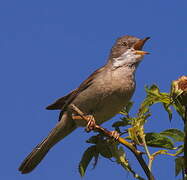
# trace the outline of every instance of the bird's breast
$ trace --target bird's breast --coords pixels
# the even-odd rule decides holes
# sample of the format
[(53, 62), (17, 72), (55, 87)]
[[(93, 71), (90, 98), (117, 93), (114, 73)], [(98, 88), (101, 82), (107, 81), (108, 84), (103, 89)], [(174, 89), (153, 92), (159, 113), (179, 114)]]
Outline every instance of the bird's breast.
[[(128, 103), (134, 92), (135, 87), (135, 83), (133, 75), (132, 76), (128, 73), (126, 73), (119, 69), (120, 70), (110, 71), (101, 74), (95, 78), (91, 86), (90, 86), (82, 92), (77, 96), (73, 103), (77, 106), (86, 114), (93, 115), (95, 118), (97, 124), (100, 124), (108, 120), (114, 116), (121, 111), (124, 106)], [(83, 123), (78, 123), (78, 125), (85, 125), (84, 121)]]

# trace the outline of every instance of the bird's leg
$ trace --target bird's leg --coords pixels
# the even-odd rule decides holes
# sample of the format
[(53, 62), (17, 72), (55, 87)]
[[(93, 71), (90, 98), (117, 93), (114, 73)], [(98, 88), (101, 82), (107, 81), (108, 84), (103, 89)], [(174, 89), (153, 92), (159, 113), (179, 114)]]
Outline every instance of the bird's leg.
[(120, 135), (117, 131), (108, 131), (105, 129), (97, 125), (96, 124), (95, 119), (93, 115), (74, 115), (72, 116), (73, 120), (80, 121), (84, 120), (83, 119), (87, 122), (86, 129), (85, 127), (86, 132), (89, 132), (95, 129), (101, 129), (101, 131), (106, 131), (104, 132), (108, 134), (108, 136), (109, 136), (115, 140), (119, 140), (117, 139), (121, 136)]
[(94, 116), (92, 115), (82, 115), (80, 116), (78, 115), (74, 115), (72, 116), (73, 120), (80, 121), (84, 120), (83, 119), (87, 121), (86, 128), (85, 127), (86, 132), (89, 132), (95, 129), (96, 125)]
[(97, 125), (96, 125), (94, 116), (92, 115), (86, 115), (77, 107), (73, 104), (71, 104), (70, 107), (72, 110), (78, 114), (78, 116), (76, 115), (72, 116), (73, 119), (76, 120), (84, 119), (87, 123), (86, 127), (86, 131), (89, 132), (90, 132), (90, 131), (95, 129)]
[(86, 131), (89, 132), (92, 130), (97, 129), (98, 131), (105, 132), (105, 134), (109, 134), (107, 135), (109, 136), (115, 139), (115, 140), (119, 140), (117, 139), (121, 136), (120, 135), (117, 131), (111, 131), (111, 132), (105, 129), (100, 126), (96, 125), (94, 116), (92, 115), (86, 115), (77, 107), (73, 104), (70, 105), (72, 106), (70, 106), (72, 110), (78, 114), (79, 115), (74, 115), (71, 117), (75, 120), (80, 120), (84, 119), (87, 123), (86, 127)]

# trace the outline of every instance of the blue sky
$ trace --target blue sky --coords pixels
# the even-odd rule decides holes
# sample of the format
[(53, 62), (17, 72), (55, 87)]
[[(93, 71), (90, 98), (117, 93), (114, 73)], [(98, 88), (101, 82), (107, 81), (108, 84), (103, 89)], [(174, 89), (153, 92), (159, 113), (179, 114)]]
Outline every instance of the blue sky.
[[(69, 180), (80, 179), (77, 169), (78, 163), (84, 150), (88, 145), (84, 142), (91, 134), (87, 134), (81, 129), (76, 131), (53, 148), (45, 159), (33, 172), (27, 175), (22, 175), (16, 170), (23, 159), (32, 149), (32, 148), (44, 138), (57, 121), (58, 112), (52, 111), (46, 111), (45, 107), (57, 98), (62, 96), (78, 86), (90, 73), (105, 63), (110, 49), (116, 38), (126, 34), (136, 36), (142, 38), (150, 35), (151, 39), (144, 48), (152, 54), (145, 57), (137, 72), (137, 89), (132, 100), (136, 102), (135, 109), (136, 109), (145, 96), (144, 86), (156, 83), (160, 87), (162, 91), (169, 91), (171, 81), (186, 73), (187, 59), (187, 25), (186, 21), (187, 15), (187, 1), (163, 0), (152, 1), (148, 0), (120, 0), (116, 1), (102, 0), (96, 0), (92, 1), (84, 0), (76, 1), (71, 0), (39, 1), (7, 0), (0, 2), (0, 58), (1, 62), (0, 71), (1, 87), (0, 100), (1, 128), (0, 132), (1, 138), (1, 147), (0, 151), (1, 157), (1, 169), (0, 178), (6, 180), (61, 179), (67, 179)], [(84, 180), (92, 180), (104, 178), (111, 179), (133, 179), (131, 175), (125, 172), (122, 168), (111, 162), (101, 157), (98, 165), (94, 171), (90, 166)], [(182, 127), (182, 123), (176, 115), (173, 123), (169, 123), (167, 115), (164, 111), (160, 111), (159, 105), (152, 109), (154, 117), (147, 123), (147, 131), (154, 131), (158, 132), (167, 128)], [(160, 156), (153, 165), (154, 173), (158, 179), (174, 179), (174, 164), (171, 158)], [(144, 175), (134, 157), (130, 156), (130, 160), (141, 174)], [(113, 121), (103, 125), (108, 128)]]

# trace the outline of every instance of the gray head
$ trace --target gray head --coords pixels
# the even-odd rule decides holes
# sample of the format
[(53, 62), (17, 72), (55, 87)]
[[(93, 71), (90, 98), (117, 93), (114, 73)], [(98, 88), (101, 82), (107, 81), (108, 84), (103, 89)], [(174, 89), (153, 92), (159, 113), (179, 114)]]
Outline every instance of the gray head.
[(127, 35), (117, 39), (114, 45), (111, 50), (110, 54), (109, 59), (108, 61), (113, 64), (121, 66), (127, 64), (127, 65), (136, 64), (134, 65), (138, 64), (145, 54), (149, 54), (147, 52), (143, 51), (142, 50), (143, 46), (145, 43), (149, 38), (150, 37), (143, 38), (145, 39), (140, 39), (133, 36), (129, 36)]

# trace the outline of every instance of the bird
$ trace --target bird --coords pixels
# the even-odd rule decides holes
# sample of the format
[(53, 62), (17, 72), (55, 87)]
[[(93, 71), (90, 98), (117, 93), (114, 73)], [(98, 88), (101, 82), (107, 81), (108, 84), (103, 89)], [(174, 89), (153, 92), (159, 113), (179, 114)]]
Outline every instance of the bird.
[(51, 110), (60, 110), (59, 120), (56, 125), (51, 131), (45, 139), (35, 147), (29, 155), (24, 159), (19, 168), (19, 171), (23, 174), (30, 173), (42, 160), (52, 147), (71, 133), (78, 127), (83, 127), (87, 125), (87, 122), (70, 109), (70, 105), (73, 104), (79, 108), (84, 112), (85, 116), (93, 116), (96, 124), (99, 125), (109, 120), (117, 114), (127, 105), (134, 93), (136, 87), (135, 74), (137, 68), (145, 55), (150, 53), (142, 50), (145, 43), (151, 37), (147, 37), (142, 39), (132, 36), (128, 35), (124, 35), (116, 40), (111, 50), (107, 60), (106, 64), (94, 72), (75, 89), (68, 94), (58, 99), (53, 103), (45, 108)]

